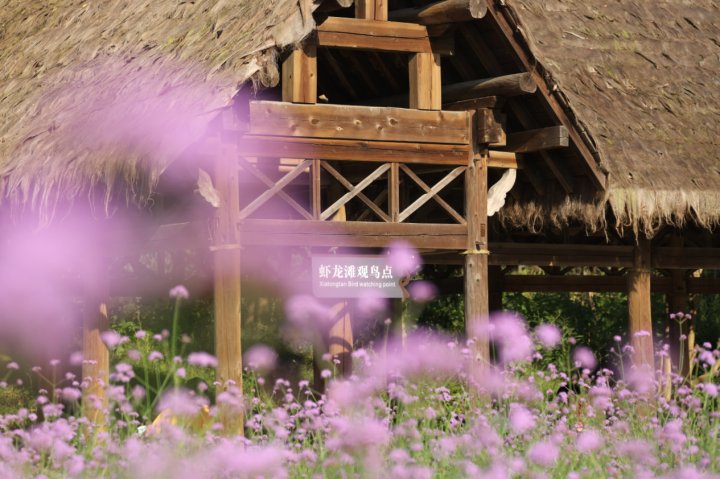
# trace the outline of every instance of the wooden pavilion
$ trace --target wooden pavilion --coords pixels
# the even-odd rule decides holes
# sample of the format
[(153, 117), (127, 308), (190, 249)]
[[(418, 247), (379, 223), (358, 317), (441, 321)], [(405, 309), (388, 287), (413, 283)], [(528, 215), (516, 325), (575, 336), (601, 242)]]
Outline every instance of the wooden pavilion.
[[(464, 264), (465, 270), (463, 287), (468, 328), (485, 319), (503, 291), (627, 291), (631, 334), (639, 363), (653, 364), (653, 337), (633, 334), (651, 329), (650, 291), (666, 293), (670, 311), (687, 310), (690, 293), (720, 293), (719, 282), (692, 276), (695, 270), (720, 268), (720, 162), (714, 132), (720, 116), (716, 74), (720, 69), (717, 41), (720, 14), (709, 0), (686, 5), (646, 0), (616, 2), (503, 0), (313, 0), (144, 2), (129, 12), (119, 1), (103, 6), (67, 0), (48, 6), (14, 1), (2, 13), (0, 89), (3, 93), (0, 153), (0, 195), (6, 205), (31, 204), (45, 221), (62, 205), (92, 196), (105, 205), (136, 204), (142, 213), (162, 203), (163, 178), (185, 172), (200, 182), (187, 188), (186, 195), (205, 204), (211, 220), (198, 215), (155, 227), (137, 242), (140, 250), (159, 238), (196, 239), (192, 245), (211, 251), (215, 262), (215, 322), (219, 380), (242, 381), (240, 306), (243, 253), (259, 245), (380, 249), (395, 240), (407, 240), (420, 250), (426, 263)], [(127, 145), (114, 133), (91, 142), (77, 140), (77, 134), (101, 126), (111, 129), (118, 118), (131, 122), (152, 111), (156, 97), (194, 115), (181, 115), (182, 138), (169, 141), (162, 134)], [(108, 355), (98, 336), (106, 324), (96, 318), (85, 323), (85, 355), (97, 361), (84, 369), (83, 376), (107, 377)], [(551, 273), (540, 277), (510, 274), (516, 265), (536, 265)], [(603, 268), (603, 276), (568, 275), (572, 267)], [(208, 176), (193, 160), (211, 157)], [(488, 358), (488, 344), (477, 342), (477, 357)], [(126, 103), (138, 91), (144, 92), (142, 100)], [(192, 96), (183, 86), (202, 85)]]

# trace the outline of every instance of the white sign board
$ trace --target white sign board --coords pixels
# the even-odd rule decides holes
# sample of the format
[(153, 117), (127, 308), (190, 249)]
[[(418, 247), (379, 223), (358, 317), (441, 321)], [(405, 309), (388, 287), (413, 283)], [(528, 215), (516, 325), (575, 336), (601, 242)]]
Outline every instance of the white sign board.
[(374, 296), (389, 298), (403, 298), (403, 293), (400, 284), (401, 277), (395, 272), (388, 256), (384, 255), (317, 255), (312, 257), (312, 269), (313, 293), (316, 297), (325, 298), (356, 298)]

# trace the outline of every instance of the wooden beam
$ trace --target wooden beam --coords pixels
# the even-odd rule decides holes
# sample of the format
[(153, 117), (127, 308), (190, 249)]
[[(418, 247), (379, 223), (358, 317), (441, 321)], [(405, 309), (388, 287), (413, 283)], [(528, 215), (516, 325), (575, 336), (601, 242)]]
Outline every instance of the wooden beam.
[(289, 56), (283, 63), (282, 68), (282, 96), (284, 101), (296, 103), (316, 103), (317, 99), (317, 54), (316, 45), (309, 43), (305, 43), (302, 47), (294, 49)]
[(660, 269), (685, 269), (689, 270), (704, 269), (720, 269), (720, 248), (672, 247), (660, 247), (655, 250), (652, 260), (653, 262), (653, 267)]
[[(602, 293), (623, 293), (627, 291), (627, 276), (571, 275), (534, 275), (510, 274), (501, 276), (490, 284), (490, 293), (501, 292), (570, 293), (595, 292)], [(463, 292), (463, 278), (449, 278), (436, 281), (436, 285), (442, 294), (459, 294)], [(670, 290), (672, 286), (669, 278), (663, 277), (653, 277), (651, 281), (651, 292), (656, 293), (665, 293)]]
[(477, 139), (477, 113), (473, 117), (472, 130), (475, 136), (473, 140), (474, 150), (473, 158), (466, 169), (465, 182), (465, 211), (467, 226), (467, 232), (464, 269), (465, 287), (465, 320), (467, 337), (473, 340), (472, 350), (474, 359), (484, 366), (489, 364), (490, 359), (489, 340), (487, 329), (489, 323), (488, 256), (487, 198), (488, 186), (486, 157)]
[(555, 126), (551, 127), (537, 129), (521, 132), (508, 134), (504, 149), (518, 153), (524, 153), (568, 147), (569, 143), (568, 131), (566, 127), (562, 126)]
[(82, 347), (83, 356), (82, 369), (82, 380), (87, 382), (87, 386), (82, 389), (83, 411), (85, 417), (98, 431), (102, 431), (107, 424), (107, 419), (106, 415), (108, 404), (106, 389), (109, 383), (109, 351), (101, 337), (101, 333), (109, 328), (107, 304), (91, 300), (86, 303), (83, 318)]
[(333, 17), (329, 17), (317, 26), (316, 42), (318, 46), (324, 47), (347, 48), (371, 51), (441, 53), (435, 49), (425, 26), (414, 24), (366, 19)]
[(651, 247), (650, 240), (641, 236), (633, 250), (633, 264), (627, 275), (629, 327), (632, 347), (634, 348), (633, 361), (636, 366), (648, 369), (651, 373), (655, 371), (654, 364), (653, 335), (651, 308), (651, 256), (650, 251)]
[(491, 96), (516, 96), (535, 93), (537, 86), (531, 75), (527, 73), (518, 73), (490, 78), (474, 80), (453, 84), (445, 85), (442, 90), (444, 101), (451, 102)]
[[(394, 141), (428, 143), (469, 144), (470, 134), (467, 128), (468, 117), (466, 112), (446, 111), (419, 111), (399, 108), (337, 105), (320, 104), (316, 105), (299, 105), (280, 102), (256, 101), (250, 103), (250, 134), (260, 135), (356, 140), (379, 141)], [(427, 110), (431, 110), (431, 103), (427, 103)]]
[(520, 168), (518, 161), (517, 154), (510, 152), (503, 152), (490, 150), (488, 153), (487, 164), (488, 168), (495, 168), (516, 169)]
[(409, 8), (391, 11), (389, 17), (392, 21), (415, 23), (423, 25), (433, 25), (468, 21), (484, 17), (487, 12), (487, 4), (485, 0), (443, 0), (418, 8)]
[(377, 162), (394, 162), (414, 164), (466, 165), (470, 154), (469, 145), (372, 141), (321, 139), (298, 137), (276, 137), (264, 135), (246, 135), (239, 138), (234, 151), (241, 156), (283, 158), (315, 158), (320, 159)]
[(511, 243), (492, 243), (491, 248), (490, 263), (496, 265), (525, 265), (570, 267), (575, 266), (595, 266), (628, 267), (632, 266), (632, 247), (626, 246), (597, 245), (547, 244)]
[[(215, 159), (214, 184), (220, 197), (220, 205), (215, 211), (213, 238), (214, 286), (215, 328), (215, 353), (217, 358), (216, 379), (220, 384), (216, 390), (217, 395), (237, 387), (237, 394), (242, 394), (242, 371), (241, 322), (240, 308), (241, 302), (241, 262), (239, 239), (236, 226), (240, 218), (238, 168), (230, 159), (232, 155), (222, 154)], [(225, 434), (243, 434), (243, 410), (234, 411), (221, 411), (221, 415)]]
[[(430, 110), (441, 110), (442, 106), (441, 92), (442, 88), (440, 61), (440, 55), (431, 53), (417, 53), (411, 56), (409, 64), (409, 73), (410, 77), (409, 90), (409, 105), (411, 109)], [(465, 129), (466, 134), (470, 133)], [(465, 122), (467, 125), (467, 118)]]
[(467, 244), (467, 227), (459, 224), (426, 224), (370, 222), (348, 222), (344, 223), (323, 221), (289, 220), (246, 220), (239, 223), (242, 245), (280, 246), (285, 245), (329, 247), (386, 247), (394, 241), (404, 240), (418, 248), (432, 249), (463, 250)]

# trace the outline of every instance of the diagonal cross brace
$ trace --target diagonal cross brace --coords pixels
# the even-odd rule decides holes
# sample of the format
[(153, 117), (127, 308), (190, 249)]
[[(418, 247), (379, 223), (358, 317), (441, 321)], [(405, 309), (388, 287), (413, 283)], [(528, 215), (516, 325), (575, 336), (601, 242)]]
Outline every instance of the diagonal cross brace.
[[(357, 197), (361, 200), (376, 214), (385, 222), (389, 222), (391, 221), (389, 216), (377, 206), (377, 203), (369, 198), (364, 194), (358, 190)], [(339, 182), (349, 191), (353, 191), (354, 187), (351, 183), (327, 162), (322, 162), (322, 167), (324, 168)]]
[(459, 176), (466, 171), (466, 167), (458, 167), (453, 170), (431, 188), (404, 164), (400, 164), (400, 168), (423, 189), (426, 193), (417, 199), (402, 212), (399, 217), (399, 222), (403, 222), (415, 212), (430, 199), (434, 199), (441, 206), (460, 224), (466, 224), (465, 219), (460, 215), (446, 202), (442, 198), (438, 196), (438, 193)]
[[(368, 176), (356, 185), (347, 193), (321, 213), (320, 219), (325, 221), (349, 201), (357, 195), (374, 181), (387, 171), (390, 167), (390, 163), (384, 163)], [(326, 167), (328, 165), (322, 165)]]
[(312, 215), (308, 212), (286, 193), (281, 190), (298, 176), (311, 164), (311, 160), (304, 160), (279, 180), (280, 181), (274, 182), (248, 162), (244, 158), (240, 158), (239, 161), (243, 168), (252, 174), (270, 188), (264, 192), (243, 209), (240, 213), (240, 219), (245, 219), (275, 195), (279, 196), (306, 219), (311, 220), (313, 219)]

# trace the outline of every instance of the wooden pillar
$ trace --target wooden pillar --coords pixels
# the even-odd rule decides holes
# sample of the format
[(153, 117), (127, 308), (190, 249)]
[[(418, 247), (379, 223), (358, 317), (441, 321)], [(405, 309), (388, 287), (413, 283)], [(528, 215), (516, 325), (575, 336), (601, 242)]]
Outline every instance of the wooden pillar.
[(465, 208), (468, 233), (468, 242), (465, 254), (465, 318), (468, 337), (474, 340), (474, 354), (476, 359), (485, 362), (489, 361), (489, 341), (487, 335), (488, 316), (489, 312), (488, 265), (487, 192), (487, 158), (486, 153), (477, 142), (477, 112), (472, 112), (471, 128), (474, 147), (474, 153), (469, 163), (465, 178)]
[(300, 48), (296, 48), (288, 57), (284, 62), (282, 66), (282, 95), (283, 101), (298, 103), (307, 103), (312, 104), (317, 102), (317, 51), (316, 46), (310, 43), (307, 43)]
[(433, 110), (442, 110), (442, 98), (441, 93), (442, 87), (441, 78), (440, 55), (431, 53), (417, 53), (412, 55), (409, 63), (410, 89), (409, 107), (412, 109)]
[(355, 0), (356, 14), (356, 18), (376, 20), (388, 20), (388, 4), (389, 0)]
[(649, 239), (641, 236), (634, 248), (633, 265), (628, 274), (628, 310), (631, 341), (634, 351), (633, 361), (636, 366), (648, 368), (654, 371), (654, 357), (651, 306), (651, 244)]
[[(240, 213), (239, 195), (238, 166), (229, 153), (221, 154), (215, 161), (215, 185), (220, 198), (220, 203), (215, 214), (215, 223), (216, 227), (213, 247), (214, 263), (215, 348), (218, 364), (216, 372), (216, 379), (220, 384), (217, 388), (217, 395), (226, 390), (233, 384), (241, 393), (243, 384), (242, 371), (241, 324), (241, 257), (240, 240), (237, 227)], [(243, 434), (243, 411), (224, 411), (223, 416), (224, 433), (229, 434)], [(227, 151), (220, 148), (221, 152)]]
[(96, 428), (103, 428), (107, 422), (106, 413), (108, 406), (108, 401), (106, 393), (106, 387), (109, 376), (109, 351), (101, 338), (101, 333), (109, 328), (107, 304), (93, 302), (86, 303), (83, 317), (82, 352), (83, 352), (82, 375), (83, 380), (88, 382), (83, 391), (82, 403), (84, 415)]

